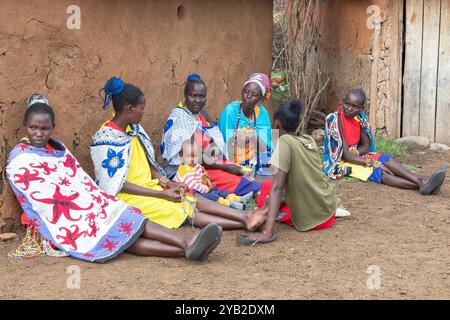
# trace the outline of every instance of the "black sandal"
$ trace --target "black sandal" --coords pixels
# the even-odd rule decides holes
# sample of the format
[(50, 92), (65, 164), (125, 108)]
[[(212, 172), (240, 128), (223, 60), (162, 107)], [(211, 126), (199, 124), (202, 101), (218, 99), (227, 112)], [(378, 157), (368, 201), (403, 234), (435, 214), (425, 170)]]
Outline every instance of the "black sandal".
[[(250, 237), (246, 235), (238, 235), (240, 236), (236, 236), (236, 240), (237, 244), (242, 245), (248, 246), (253, 245), (256, 241), (252, 239), (250, 239)], [(272, 234), (272, 237), (268, 239), (261, 241), (256, 242), (264, 244), (272, 242), (276, 240), (277, 238), (278, 237), (274, 234)]]
[(422, 195), (429, 195), (433, 193), (437, 188), (439, 190), (435, 191), (438, 193), (440, 191), (440, 187), (443, 183), (445, 178), (446, 172), (446, 166), (442, 166), (434, 173), (433, 173), (426, 183), (422, 186), (419, 190)]
[(210, 253), (212, 253), (219, 244), (221, 240), (223, 233), (222, 227), (220, 225), (219, 228), (219, 238), (215, 241), (203, 251), (198, 260), (199, 261), (203, 261), (207, 260)]
[[(443, 182), (436, 188), (431, 192), (431, 195), (437, 195), (439, 194), (444, 181), (443, 179)], [(446, 171), (447, 167), (445, 166), (443, 166), (444, 171)]]
[(200, 258), (207, 248), (212, 246), (216, 241), (220, 242), (220, 237), (221, 235), (220, 230), (218, 225), (211, 223), (201, 230), (194, 241), (190, 247), (186, 249), (185, 255), (188, 260), (200, 260)]

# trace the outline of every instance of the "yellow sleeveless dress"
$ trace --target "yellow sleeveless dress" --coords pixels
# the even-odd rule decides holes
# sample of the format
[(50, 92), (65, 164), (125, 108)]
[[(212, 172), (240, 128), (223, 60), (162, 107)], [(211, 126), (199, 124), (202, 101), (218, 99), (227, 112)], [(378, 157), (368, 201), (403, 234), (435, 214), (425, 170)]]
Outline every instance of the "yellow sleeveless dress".
[[(150, 220), (171, 229), (175, 229), (181, 226), (186, 219), (186, 215), (183, 213), (182, 204), (179, 202), (174, 202), (159, 198), (142, 196), (130, 194), (121, 191), (117, 196), (128, 205), (139, 208), (146, 217)], [(130, 164), (126, 181), (152, 190), (163, 191), (162, 187), (158, 185), (159, 180), (152, 177), (149, 163), (142, 145), (137, 137), (133, 137), (131, 141), (131, 147)], [(131, 129), (127, 127), (127, 131)]]

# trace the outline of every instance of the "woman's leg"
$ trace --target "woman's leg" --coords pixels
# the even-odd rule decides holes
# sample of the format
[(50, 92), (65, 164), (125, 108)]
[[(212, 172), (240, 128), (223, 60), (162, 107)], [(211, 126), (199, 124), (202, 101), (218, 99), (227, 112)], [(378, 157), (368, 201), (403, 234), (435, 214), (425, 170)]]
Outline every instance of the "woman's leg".
[(382, 183), (386, 185), (404, 189), (409, 189), (416, 190), (420, 187), (419, 186), (412, 182), (404, 178), (397, 176), (389, 174), (390, 173), (383, 172), (382, 175)]
[(193, 218), (193, 224), (198, 227), (202, 228), (210, 223), (215, 223), (221, 226), (223, 229), (228, 230), (244, 229), (247, 227), (244, 223), (221, 217), (201, 212), (197, 210)]
[[(194, 244), (198, 240), (197, 245), (201, 244), (201, 241), (211, 237), (211, 234), (205, 229), (196, 236), (185, 236), (148, 220), (143, 233), (127, 250), (129, 253), (142, 256), (176, 257), (186, 256), (187, 252)], [(220, 243), (220, 234), (218, 239), (210, 239), (206, 241), (211, 241), (201, 254), (205, 259), (217, 246), (219, 240)], [(203, 238), (199, 240), (204, 230)]]
[(140, 238), (138, 238), (134, 244), (128, 248), (127, 252), (137, 255), (144, 256), (175, 257), (184, 256), (186, 249), (194, 242), (194, 237), (192, 236), (183, 235), (179, 233), (164, 227), (149, 220), (146, 223), (144, 230)]
[[(426, 181), (426, 178), (411, 172), (402, 166), (402, 165), (392, 158), (387, 161), (383, 164), (389, 169), (390, 169), (395, 176), (403, 178), (403, 180), (405, 179), (419, 187)], [(386, 175), (384, 172), (382, 176)], [(409, 189), (415, 189), (413, 188), (406, 188)]]
[(184, 250), (192, 243), (194, 237), (192, 236), (184, 235), (149, 220), (148, 220), (145, 227), (144, 231), (141, 237), (145, 238), (149, 240), (154, 240), (173, 246), (177, 247)]
[[(224, 222), (238, 222), (244, 228), (251, 230), (261, 225), (265, 220), (267, 218), (268, 208), (267, 206), (263, 208), (254, 210), (250, 212), (248, 211), (241, 212), (232, 208), (223, 206), (205, 198), (198, 194), (194, 194), (199, 202), (197, 206), (200, 212), (206, 214), (202, 219), (215, 219), (219, 217), (226, 220), (220, 220)], [(229, 226), (228, 224), (224, 225), (217, 223), (225, 229)], [(234, 223), (232, 228), (238, 225)], [(212, 215), (215, 218), (211, 218)], [(206, 221), (202, 220), (204, 222)]]
[(169, 257), (180, 257), (185, 256), (185, 250), (175, 246), (158, 241), (154, 240), (150, 240), (146, 238), (140, 237), (129, 247), (126, 251), (132, 254), (140, 256), (146, 256)]

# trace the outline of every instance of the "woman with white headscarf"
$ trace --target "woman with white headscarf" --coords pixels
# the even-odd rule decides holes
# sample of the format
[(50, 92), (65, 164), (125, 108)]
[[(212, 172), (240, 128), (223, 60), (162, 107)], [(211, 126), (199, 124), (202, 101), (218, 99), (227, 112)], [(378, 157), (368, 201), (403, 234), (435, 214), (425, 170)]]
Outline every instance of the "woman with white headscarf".
[(221, 113), (219, 120), (219, 126), (227, 146), (229, 159), (242, 165), (251, 167), (255, 173), (261, 176), (268, 175), (268, 164), (271, 154), (271, 126), (269, 113), (262, 104), (263, 98), (270, 98), (270, 82), (267, 75), (260, 73), (253, 73), (244, 84), (242, 91), (242, 101), (236, 100), (228, 104)]

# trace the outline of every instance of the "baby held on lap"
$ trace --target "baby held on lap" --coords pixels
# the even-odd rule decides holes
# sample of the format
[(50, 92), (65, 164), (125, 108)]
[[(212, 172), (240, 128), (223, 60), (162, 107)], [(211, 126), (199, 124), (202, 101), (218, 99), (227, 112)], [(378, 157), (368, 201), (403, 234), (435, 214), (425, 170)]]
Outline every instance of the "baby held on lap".
[(184, 162), (178, 168), (174, 181), (186, 183), (191, 193), (199, 193), (203, 196), (222, 205), (234, 208), (240, 210), (244, 210), (245, 205), (253, 196), (253, 191), (242, 196), (238, 196), (225, 190), (220, 190), (211, 183), (207, 172), (201, 164), (201, 153), (200, 148), (193, 139), (188, 139), (183, 144), (180, 156)]

